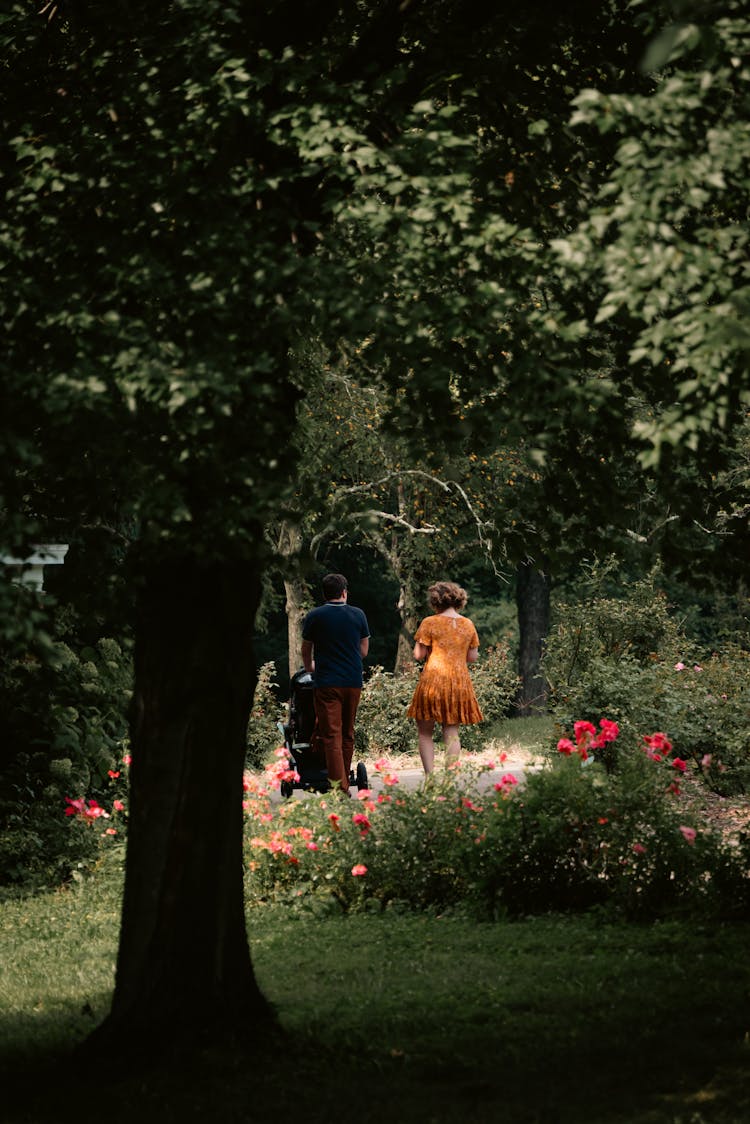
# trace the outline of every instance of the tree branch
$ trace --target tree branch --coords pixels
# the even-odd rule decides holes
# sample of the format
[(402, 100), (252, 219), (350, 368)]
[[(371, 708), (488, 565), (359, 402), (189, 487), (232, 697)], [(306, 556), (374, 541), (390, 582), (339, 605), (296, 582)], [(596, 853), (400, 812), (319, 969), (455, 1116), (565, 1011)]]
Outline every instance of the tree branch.
[[(333, 497), (333, 506), (342, 501), (344, 497), (368, 492), (397, 480), (401, 482), (406, 478), (417, 478), (425, 480), (448, 494), (457, 494), (474, 522), (476, 530), (478, 543), (485, 552), (496, 577), (508, 584), (508, 578), (498, 569), (493, 554), (493, 539), (486, 534), (487, 530), (496, 530), (494, 524), (480, 518), (464, 488), (457, 481), (445, 481), (424, 470), (418, 469), (410, 470), (393, 470), (377, 480), (358, 485), (353, 485), (339, 489)], [(417, 530), (400, 517), (381, 512), (370, 512), (369, 515), (377, 515), (390, 521), (391, 525), (402, 524), (409, 527), (413, 533)], [(428, 530), (420, 533), (435, 533), (438, 529), (427, 523)], [(362, 517), (357, 513), (356, 518)]]
[(350, 518), (363, 519), (372, 517), (376, 517), (390, 524), (404, 527), (412, 534), (437, 534), (438, 528), (431, 524), (425, 524), (419, 527), (416, 526), (403, 517), (379, 510), (373, 509), (367, 509), (350, 514)]

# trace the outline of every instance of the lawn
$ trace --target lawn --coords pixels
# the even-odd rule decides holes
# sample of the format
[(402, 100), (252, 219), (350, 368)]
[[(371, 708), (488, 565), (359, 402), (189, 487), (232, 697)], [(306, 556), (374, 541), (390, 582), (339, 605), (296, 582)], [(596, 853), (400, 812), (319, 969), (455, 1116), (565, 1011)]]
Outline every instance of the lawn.
[(673, 921), (643, 927), (607, 923), (596, 915), (535, 917), (509, 923), (479, 924), (454, 916), (396, 913), (318, 918), (278, 907), (256, 907), (247, 914), (253, 959), (261, 986), (276, 1007), (284, 1036), (256, 1054), (202, 1053), (182, 1067), (133, 1073), (116, 1057), (94, 1071), (69, 1058), (69, 1052), (106, 1012), (113, 981), (120, 885), (115, 862), (93, 879), (65, 891), (4, 903), (0, 908), (0, 1047), (4, 1063), (3, 1119), (10, 1124), (50, 1124), (94, 1114), (122, 1124), (197, 1120), (290, 1122), (338, 1120), (495, 1124), (735, 1124), (750, 1119), (749, 925), (706, 926)]

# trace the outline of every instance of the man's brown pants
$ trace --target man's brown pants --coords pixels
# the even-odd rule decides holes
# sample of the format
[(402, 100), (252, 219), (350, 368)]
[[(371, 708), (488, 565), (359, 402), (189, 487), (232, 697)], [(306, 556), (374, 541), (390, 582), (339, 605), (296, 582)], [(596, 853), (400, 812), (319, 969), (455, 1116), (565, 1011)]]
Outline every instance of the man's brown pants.
[(323, 687), (314, 689), (314, 702), (316, 717), (316, 736), (325, 755), (326, 767), (330, 783), (339, 782), (341, 792), (349, 792), (349, 777), (354, 747), (354, 724), (362, 688), (346, 687)]

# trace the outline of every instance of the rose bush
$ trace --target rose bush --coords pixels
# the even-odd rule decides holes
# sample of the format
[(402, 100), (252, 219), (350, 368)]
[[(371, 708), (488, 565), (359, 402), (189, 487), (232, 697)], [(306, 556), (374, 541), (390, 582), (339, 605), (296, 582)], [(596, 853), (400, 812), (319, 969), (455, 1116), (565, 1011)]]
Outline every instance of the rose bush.
[(94, 859), (97, 852), (90, 834), (68, 830), (59, 813), (66, 795), (85, 795), (104, 804), (113, 788), (113, 773), (119, 771), (126, 744), (127, 716), (132, 684), (132, 661), (129, 649), (103, 637), (94, 645), (75, 650), (60, 641), (52, 644), (47, 662), (30, 657), (5, 661), (0, 670), (0, 885), (31, 886), (58, 882)]
[(437, 909), (463, 908), (483, 917), (599, 907), (630, 917), (652, 917), (673, 913), (744, 916), (748, 914), (747, 841), (732, 847), (691, 819), (674, 778), (681, 773), (657, 735), (648, 735), (639, 754), (629, 754), (617, 770), (608, 771), (600, 756), (614, 750), (618, 734), (609, 718), (596, 725), (582, 721), (552, 762), (520, 783), (511, 772), (490, 780), (488, 774), (498, 762), (473, 763), (434, 774), (415, 790), (406, 791), (385, 759), (375, 764), (376, 787), (354, 799), (311, 795), (278, 804), (272, 776), (248, 779), (246, 856), (248, 899), (256, 902), (281, 900), (314, 911), (396, 908)]
[(592, 721), (604, 713), (619, 724), (620, 752), (604, 758), (610, 769), (624, 759), (626, 750), (637, 752), (643, 730), (668, 729), (683, 758), (694, 761), (706, 783), (722, 796), (750, 791), (750, 654), (739, 645), (726, 642), (721, 653), (700, 654), (683, 634), (652, 577), (624, 587), (626, 596), (619, 598), (597, 596), (586, 602), (557, 605), (557, 620), (546, 645), (545, 670), (550, 680), (552, 713), (558, 728), (570, 728), (575, 718)]

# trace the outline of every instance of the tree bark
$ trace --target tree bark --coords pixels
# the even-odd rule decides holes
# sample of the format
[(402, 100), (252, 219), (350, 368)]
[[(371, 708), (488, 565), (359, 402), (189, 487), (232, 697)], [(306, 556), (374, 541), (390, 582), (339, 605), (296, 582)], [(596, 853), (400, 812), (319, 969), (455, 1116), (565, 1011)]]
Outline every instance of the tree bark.
[(303, 667), (302, 656), (302, 622), (306, 614), (305, 605), (308, 599), (308, 592), (305, 584), (301, 579), (285, 578), (284, 583), (286, 598), (285, 609), (286, 607), (288, 638), (288, 662), (290, 679)]
[(309, 601), (309, 590), (304, 580), (295, 571), (302, 544), (302, 534), (299, 524), (284, 519), (279, 530), (278, 553), (287, 563), (284, 584), (286, 600), (285, 606), (287, 621), (288, 647), (288, 666), (290, 680), (302, 666), (301, 646), (302, 642), (302, 621), (306, 613), (306, 606)]
[(519, 630), (518, 672), (521, 681), (516, 702), (518, 716), (528, 716), (544, 713), (547, 707), (548, 687), (541, 665), (544, 643), (550, 624), (550, 577), (529, 562), (522, 562), (517, 565), (516, 578), (516, 596)]
[(400, 673), (412, 668), (414, 661), (413, 655), (414, 637), (420, 619), (417, 604), (418, 599), (412, 584), (407, 576), (398, 573), (400, 585), (400, 594), (398, 604), (398, 609), (401, 622), (399, 632), (395, 666), (396, 673)]
[(90, 1039), (92, 1047), (126, 1044), (176, 1046), (224, 1037), (241, 1038), (272, 1022), (271, 1011), (256, 982), (251, 963), (244, 919), (242, 852), (242, 784), (246, 727), (256, 680), (252, 649), (252, 630), (260, 592), (260, 574), (251, 563), (211, 563), (183, 559), (173, 566), (157, 562), (145, 572), (138, 597), (129, 820), (125, 890), (114, 998), (110, 1015)]

